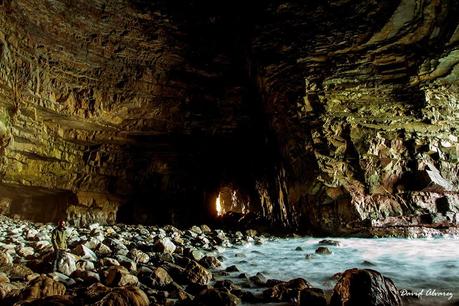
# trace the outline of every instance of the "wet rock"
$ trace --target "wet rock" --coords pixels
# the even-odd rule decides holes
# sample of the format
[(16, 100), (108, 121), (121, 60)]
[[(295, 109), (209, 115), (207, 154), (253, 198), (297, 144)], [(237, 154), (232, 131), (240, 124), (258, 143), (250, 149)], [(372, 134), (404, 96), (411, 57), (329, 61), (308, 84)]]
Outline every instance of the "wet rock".
[(200, 251), (195, 249), (186, 248), (184, 251), (184, 254), (194, 260), (197, 261), (201, 260), (204, 256), (203, 252)]
[(351, 269), (344, 272), (336, 285), (332, 296), (330, 306), (354, 306), (360, 305), (377, 306), (402, 305), (401, 297), (393, 282), (376, 271), (368, 269)]
[(319, 244), (322, 245), (336, 246), (340, 246), (341, 244), (341, 242), (336, 240), (333, 240), (326, 239), (319, 241)]
[(293, 279), (287, 282), (282, 282), (262, 292), (264, 297), (267, 301), (281, 302), (280, 301), (290, 302), (295, 301), (300, 301), (300, 292), (305, 289), (312, 288), (311, 284), (305, 280), (301, 278), (296, 278), (298, 279)]
[(259, 295), (255, 295), (255, 294), (249, 291), (235, 291), (234, 294), (240, 298), (243, 302), (255, 304), (261, 304), (263, 303), (263, 299)]
[(238, 297), (224, 290), (219, 290), (214, 288), (210, 288), (205, 290), (195, 297), (194, 303), (195, 305), (212, 306), (218, 305), (225, 306), (232, 306), (239, 305), (241, 301)]
[(232, 265), (228, 267), (224, 270), (227, 272), (240, 272), (240, 271), (237, 267), (236, 265)]
[(362, 265), (369, 266), (376, 266), (376, 264), (367, 260), (363, 260), (365, 261), (362, 261)]
[(303, 251), (303, 248), (299, 246), (295, 248), (295, 251)]
[(239, 286), (235, 284), (230, 280), (219, 280), (221, 281), (216, 281), (214, 285), (214, 288), (219, 289), (225, 289), (229, 291), (230, 292), (232, 292), (236, 290), (241, 290), (240, 286)]
[(268, 279), (266, 283), (267, 288), (268, 287), (272, 287), (279, 284), (283, 283), (285, 282), (277, 279)]
[(299, 301), (300, 301), (299, 305), (302, 306), (311, 306), (309, 305), (318, 306), (327, 306), (327, 303), (324, 291), (322, 289), (314, 288), (305, 288), (300, 291), (300, 297)]
[(329, 255), (332, 254), (332, 251), (326, 247), (318, 247), (315, 252), (317, 254), (325, 255)]
[(105, 282), (106, 285), (112, 287), (119, 287), (132, 285), (134, 286), (138, 285), (138, 278), (135, 276), (129, 273), (129, 272), (126, 268), (119, 266), (111, 266), (107, 271)]
[(251, 276), (249, 279), (251, 282), (257, 286), (262, 287), (266, 285), (267, 280), (265, 276), (262, 273), (258, 272), (255, 276)]
[(149, 306), (150, 302), (147, 295), (142, 290), (137, 287), (128, 286), (123, 288), (115, 288), (112, 290), (98, 302), (94, 303), (94, 306), (117, 306), (126, 305), (145, 306)]
[(206, 268), (211, 269), (215, 269), (221, 266), (222, 265), (221, 263), (216, 257), (212, 256), (204, 256), (199, 262), (200, 264)]
[(306, 254), (305, 257), (305, 259), (309, 259), (307, 260), (312, 259), (315, 257), (315, 254), (313, 254), (309, 253), (311, 254)]

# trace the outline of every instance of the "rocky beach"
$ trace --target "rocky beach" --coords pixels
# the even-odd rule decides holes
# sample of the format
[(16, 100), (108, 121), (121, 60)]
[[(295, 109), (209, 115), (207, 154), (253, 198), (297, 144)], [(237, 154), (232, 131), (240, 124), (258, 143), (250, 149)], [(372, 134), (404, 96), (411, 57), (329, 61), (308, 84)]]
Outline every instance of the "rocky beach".
[[(265, 263), (260, 256), (271, 255), (249, 249), (248, 246), (263, 248), (265, 244), (276, 244), (287, 238), (278, 238), (252, 230), (230, 232), (211, 228), (205, 225), (193, 226), (188, 229), (179, 229), (173, 226), (113, 225), (92, 224), (82, 227), (67, 226), (66, 230), (69, 236), (69, 250), (58, 264), (58, 271), (51, 271), (54, 258), (50, 236), (55, 225), (30, 222), (1, 217), (0, 224), (0, 305), (226, 305), (253, 304), (334, 306), (343, 305), (403, 305), (417, 305), (420, 299), (406, 290), (399, 292), (393, 281), (374, 270), (374, 264), (367, 262), (367, 268), (348, 269), (329, 276), (334, 286), (327, 290), (311, 284), (307, 275), (286, 280), (283, 274), (280, 279), (267, 278), (263, 271)], [(316, 250), (311, 254), (300, 246), (300, 242), (294, 242), (298, 247), (288, 251), (300, 254), (305, 265), (315, 257), (329, 256), (341, 247), (343, 241), (327, 239), (316, 240), (312, 247)], [(243, 271), (240, 266), (256, 266), (258, 261), (260, 270)], [(446, 306), (450, 299), (442, 299)], [(278, 269), (285, 264), (277, 262)]]

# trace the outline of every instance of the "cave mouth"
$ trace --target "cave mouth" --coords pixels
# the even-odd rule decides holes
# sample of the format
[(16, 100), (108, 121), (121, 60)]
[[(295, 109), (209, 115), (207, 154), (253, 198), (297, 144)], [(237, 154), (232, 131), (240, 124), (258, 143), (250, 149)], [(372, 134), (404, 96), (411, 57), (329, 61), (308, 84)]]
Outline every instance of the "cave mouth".
[(217, 196), (215, 200), (215, 208), (217, 216), (221, 218), (228, 214), (238, 214), (243, 215), (249, 212), (250, 201), (247, 196), (244, 197), (240, 190), (231, 185), (223, 185), (218, 191)]

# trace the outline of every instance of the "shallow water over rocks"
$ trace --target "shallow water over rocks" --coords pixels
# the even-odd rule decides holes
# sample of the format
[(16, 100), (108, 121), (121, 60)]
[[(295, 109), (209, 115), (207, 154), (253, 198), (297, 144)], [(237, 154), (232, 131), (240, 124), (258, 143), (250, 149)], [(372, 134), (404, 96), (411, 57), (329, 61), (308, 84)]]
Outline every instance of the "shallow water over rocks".
[[(301, 238), (273, 239), (261, 245), (250, 244), (235, 248), (226, 248), (222, 254), (225, 258), (224, 262), (226, 266), (236, 265), (240, 270), (252, 276), (261, 271), (267, 278), (287, 280), (299, 277), (307, 279), (313, 286), (325, 289), (332, 289), (336, 281), (336, 274), (355, 267), (377, 270), (387, 277), (391, 278), (403, 295), (419, 294), (420, 299), (416, 301), (426, 305), (452, 304), (459, 301), (459, 239), (453, 238), (411, 239), (389, 238), (334, 238), (327, 242), (319, 243), (324, 239), (306, 237)], [(319, 254), (315, 251), (320, 247), (327, 247), (332, 254)], [(412, 290), (406, 292), (402, 289)]]

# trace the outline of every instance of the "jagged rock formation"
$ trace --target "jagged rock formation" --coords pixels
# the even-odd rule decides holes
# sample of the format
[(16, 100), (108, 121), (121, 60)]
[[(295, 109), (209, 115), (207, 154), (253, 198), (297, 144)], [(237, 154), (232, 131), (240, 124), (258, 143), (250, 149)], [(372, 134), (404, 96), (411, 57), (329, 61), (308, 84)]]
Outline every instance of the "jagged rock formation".
[(224, 200), (227, 211), (233, 205), (240, 211), (256, 213), (279, 225), (335, 232), (374, 227), (433, 225), (450, 226), (458, 223), (459, 201), (457, 190), (458, 121), (459, 5), (456, 1), (425, 0), (375, 1), (269, 1), (208, 3), (204, 1), (87, 1), (2, 0), (0, 4), (0, 94), (1, 210), (22, 215), (26, 212), (48, 218), (66, 214), (76, 222), (113, 222), (117, 220), (143, 222), (199, 222), (215, 214), (214, 201), (220, 189), (226, 188)]

